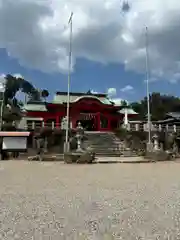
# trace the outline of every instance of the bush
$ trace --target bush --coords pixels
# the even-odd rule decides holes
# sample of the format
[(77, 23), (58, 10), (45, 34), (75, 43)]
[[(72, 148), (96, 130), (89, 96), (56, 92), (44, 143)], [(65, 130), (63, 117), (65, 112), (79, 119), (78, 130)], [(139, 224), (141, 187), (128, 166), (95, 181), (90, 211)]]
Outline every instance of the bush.
[[(37, 129), (33, 130), (30, 135), (28, 139), (29, 146), (33, 147), (32, 146), (32, 141), (33, 137), (38, 138), (46, 138), (48, 143), (47, 146), (48, 150), (63, 151), (59, 149), (63, 149), (64, 145), (65, 138), (66, 132), (64, 129), (53, 129), (49, 127), (43, 127), (45, 128)], [(73, 139), (76, 134), (76, 131), (72, 129), (70, 129), (69, 132), (69, 138), (72, 139)], [(72, 141), (74, 142), (70, 144), (73, 145), (73, 148), (77, 146), (77, 141)]]
[(147, 138), (147, 132), (141, 131), (128, 131), (128, 130), (124, 128), (120, 128), (120, 129), (115, 130), (115, 135), (121, 140), (127, 140), (135, 138), (137, 139), (137, 138), (141, 140), (141, 141), (145, 141)]
[(121, 140), (125, 140), (127, 137), (129, 133), (129, 131), (127, 129), (123, 128), (118, 128), (120, 129), (116, 129), (114, 132), (117, 137)]
[(125, 146), (130, 149), (137, 152), (140, 151), (144, 150), (146, 147), (146, 143), (145, 145), (147, 138), (147, 132), (141, 131), (129, 131), (123, 128), (121, 128), (115, 131), (116, 136), (120, 139), (120, 140), (125, 142)]
[(4, 123), (2, 127), (2, 131), (16, 131), (16, 127), (11, 124), (13, 123)]

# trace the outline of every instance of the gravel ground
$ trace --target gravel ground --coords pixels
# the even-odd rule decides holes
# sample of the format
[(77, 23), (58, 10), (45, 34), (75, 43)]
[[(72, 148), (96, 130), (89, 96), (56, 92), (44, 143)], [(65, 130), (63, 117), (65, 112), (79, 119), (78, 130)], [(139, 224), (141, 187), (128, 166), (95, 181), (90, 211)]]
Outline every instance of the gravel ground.
[(71, 239), (75, 240), (88, 239), (108, 240), (115, 239), (143, 239), (147, 240), (160, 239), (170, 239), (175, 240), (180, 238), (180, 163), (126, 164), (68, 165), (56, 162), (57, 163), (44, 162), (8, 161), (0, 163), (0, 239), (24, 240), (28, 239), (43, 240), (51, 240)]

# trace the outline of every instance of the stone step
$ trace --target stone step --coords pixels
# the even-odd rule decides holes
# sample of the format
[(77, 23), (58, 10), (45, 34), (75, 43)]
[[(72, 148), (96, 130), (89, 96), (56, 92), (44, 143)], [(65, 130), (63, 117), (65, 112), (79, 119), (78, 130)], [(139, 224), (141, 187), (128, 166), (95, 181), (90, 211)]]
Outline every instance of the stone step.
[(111, 153), (117, 152), (121, 152), (119, 150), (115, 149), (97, 149), (99, 148), (95, 149), (92, 148), (92, 151), (97, 152), (113, 152)]
[(99, 156), (105, 156), (114, 157), (118, 157), (122, 154), (116, 154), (102, 153), (97, 153), (94, 155), (98, 157)]
[(95, 156), (98, 155), (105, 155), (103, 156), (108, 155), (119, 155), (117, 156), (123, 155), (119, 152), (95, 152)]
[(108, 145), (102, 144), (91, 144), (85, 143), (84, 146), (96, 147), (94, 148), (98, 147), (107, 148), (115, 148), (113, 149), (121, 148), (121, 146), (120, 145), (112, 144), (106, 144)]
[(95, 152), (106, 152), (113, 153), (120, 152), (120, 150), (116, 149), (91, 149)]
[(114, 144), (110, 143), (112, 144), (104, 144), (106, 143), (100, 144), (96, 144), (92, 143), (89, 145), (93, 146), (97, 147), (96, 146), (111, 147), (116, 147), (120, 145)]
[(92, 148), (92, 152), (93, 150), (97, 156), (112, 156), (116, 157), (121, 155), (121, 150), (123, 150), (123, 147), (121, 147), (122, 142), (117, 138), (116, 137), (114, 133), (101, 132), (97, 133), (85, 132), (85, 137), (86, 135), (87, 139), (84, 143), (84, 146)]
[(121, 148), (113, 147), (109, 148), (111, 147), (105, 147), (101, 146), (97, 147), (90, 146), (91, 149), (98, 150), (98, 149), (104, 151), (119, 151), (120, 149)]

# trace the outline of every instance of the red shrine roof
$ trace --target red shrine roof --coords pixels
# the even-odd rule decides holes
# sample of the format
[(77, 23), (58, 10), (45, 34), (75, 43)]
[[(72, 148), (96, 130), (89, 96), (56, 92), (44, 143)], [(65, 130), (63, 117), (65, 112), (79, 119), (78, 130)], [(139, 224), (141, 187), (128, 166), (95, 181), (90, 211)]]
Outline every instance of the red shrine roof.
[[(70, 92), (70, 107), (74, 105), (79, 104), (86, 106), (88, 108), (93, 105), (99, 105), (101, 109), (112, 109), (116, 111), (118, 111), (124, 108), (125, 107), (119, 104), (118, 105), (108, 98), (107, 94), (101, 93), (91, 93), (89, 90), (87, 93), (77, 92)], [(48, 111), (53, 108), (54, 109), (58, 107), (63, 107), (63, 108), (67, 106), (67, 92), (56, 92), (56, 93), (52, 102), (47, 103), (37, 102), (32, 102), (28, 103), (25, 107), (26, 111), (33, 111), (44, 112)], [(131, 114), (137, 114), (134, 112), (132, 113), (128, 113)], [(118, 112), (123, 115), (123, 112)]]
[[(115, 104), (108, 98), (107, 94), (101, 93), (92, 93), (89, 91), (86, 93), (74, 92), (70, 92), (70, 103), (74, 103), (79, 101), (83, 99), (93, 99), (98, 101), (102, 103), (103, 104), (105, 104), (113, 106)], [(67, 92), (57, 92), (53, 99), (52, 103), (61, 104), (66, 104), (67, 102)]]

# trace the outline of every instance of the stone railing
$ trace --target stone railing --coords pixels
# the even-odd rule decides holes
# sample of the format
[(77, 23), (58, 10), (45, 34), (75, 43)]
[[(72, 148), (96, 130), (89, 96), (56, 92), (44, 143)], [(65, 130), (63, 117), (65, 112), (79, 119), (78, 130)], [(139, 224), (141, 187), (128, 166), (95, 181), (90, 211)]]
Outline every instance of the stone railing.
[[(19, 127), (19, 128), (31, 130), (38, 129), (45, 127), (51, 128), (53, 129), (57, 128), (66, 129), (66, 125), (65, 122), (62, 122), (58, 124), (54, 121), (50, 122), (38, 121), (34, 120), (29, 122), (30, 121), (22, 120), (21, 120), (19, 124), (18, 123)], [(70, 128), (72, 128), (72, 123), (70, 120)]]
[(57, 127), (55, 122), (47, 123), (41, 122), (43, 123), (38, 123), (34, 121), (30, 124), (25, 124), (21, 127), (19, 127), (27, 130), (31, 130), (40, 129), (44, 127), (52, 128), (53, 129), (57, 128), (61, 128), (61, 126)]
[[(160, 131), (165, 130), (169, 132), (180, 132), (180, 126), (175, 125), (161, 124), (151, 124), (151, 131)], [(148, 131), (148, 125), (147, 123), (143, 124), (144, 123), (128, 123), (125, 127), (127, 130), (132, 131)]]
[[(57, 126), (55, 122), (48, 123), (40, 122), (33, 121), (31, 124), (24, 124), (23, 128), (27, 130), (30, 130), (39, 129), (43, 127), (48, 127), (53, 129), (56, 128), (61, 128), (61, 125)], [(166, 131), (171, 132), (180, 132), (180, 126), (175, 125), (157, 124), (151, 124), (151, 131), (161, 131), (165, 129)], [(124, 126), (127, 130), (132, 131), (148, 131), (148, 124), (138, 123), (129, 123), (125, 126)], [(124, 125), (119, 125), (119, 127), (122, 127)]]

